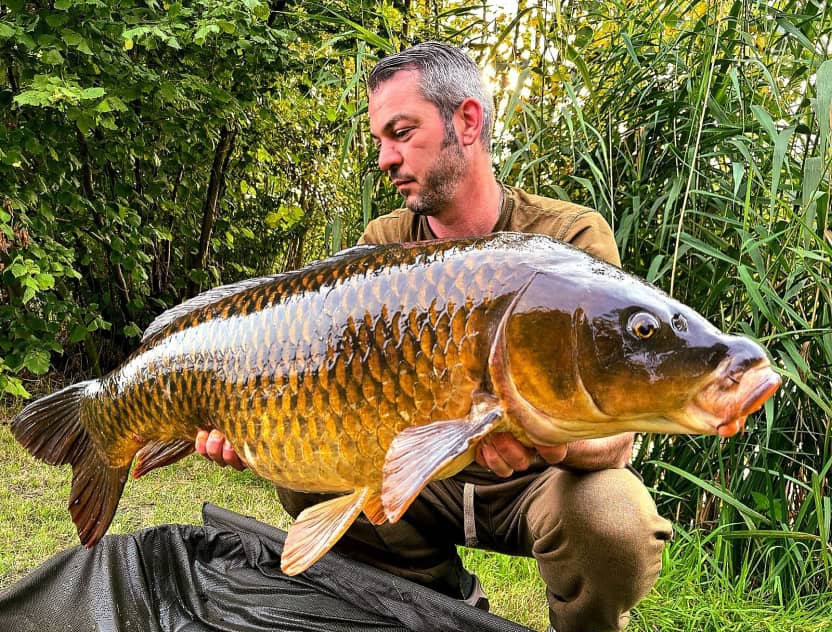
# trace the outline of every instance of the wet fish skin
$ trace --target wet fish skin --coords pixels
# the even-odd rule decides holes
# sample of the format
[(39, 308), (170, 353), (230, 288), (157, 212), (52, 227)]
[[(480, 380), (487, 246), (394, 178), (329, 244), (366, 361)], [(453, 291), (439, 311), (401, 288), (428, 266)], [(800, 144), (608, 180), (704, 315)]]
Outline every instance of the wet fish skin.
[[(722, 334), (693, 311), (630, 276), (575, 249), (541, 236), (503, 234), (479, 239), (357, 248), (299, 271), (212, 290), (166, 313), (147, 330), (141, 347), (106, 379), (78, 384), (30, 404), (13, 422), (14, 435), (35, 455), (51, 463), (72, 463), (74, 472), (70, 508), (82, 542), (91, 546), (106, 532), (135, 454), (134, 477), (189, 454), (197, 428), (218, 427), (259, 476), (297, 490), (343, 492), (348, 495), (306, 510), (290, 530), (282, 566), (286, 572), (299, 573), (324, 554), (362, 510), (374, 523), (397, 520), (427, 481), (454, 473), (471, 461), (476, 442), (493, 430), (509, 430), (526, 444), (559, 442), (629, 431), (736, 433), (753, 407), (759, 407), (780, 383), (757, 344)], [(646, 312), (659, 324), (649, 341), (633, 337), (631, 319)]]

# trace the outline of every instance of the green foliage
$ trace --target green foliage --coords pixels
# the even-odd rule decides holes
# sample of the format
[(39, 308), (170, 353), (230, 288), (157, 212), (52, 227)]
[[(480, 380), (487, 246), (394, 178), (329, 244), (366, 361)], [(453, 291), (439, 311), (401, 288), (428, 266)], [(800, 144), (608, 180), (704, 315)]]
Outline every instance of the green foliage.
[[(331, 120), (316, 115), (322, 98), (306, 73), (315, 68), (300, 20), (260, 0), (161, 4), (59, 1), (51, 4), (13, 2), (0, 7), (0, 268), (0, 324), (0, 394), (24, 395), (23, 381), (46, 371), (50, 361), (60, 371), (100, 373), (119, 361), (155, 314), (230, 273), (239, 278), (275, 268), (287, 234), (295, 233), (299, 242), (289, 263), (299, 266), (303, 233), (329, 212), (337, 185), (332, 173), (316, 167), (314, 156), (325, 156)], [(279, 224), (263, 224), (264, 215), (288, 208)], [(312, 136), (319, 146), (305, 142)]]

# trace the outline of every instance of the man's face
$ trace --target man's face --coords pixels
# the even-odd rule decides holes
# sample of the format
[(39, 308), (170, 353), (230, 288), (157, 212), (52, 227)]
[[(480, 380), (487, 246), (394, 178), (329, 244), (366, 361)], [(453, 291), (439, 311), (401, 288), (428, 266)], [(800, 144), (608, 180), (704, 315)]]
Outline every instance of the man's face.
[(380, 169), (387, 173), (405, 199), (406, 206), (416, 214), (435, 215), (448, 203), (465, 171), (466, 159), (455, 133), (447, 137), (444, 123), (437, 107), (420, 95), (418, 88), (419, 72), (406, 70), (398, 72), (369, 95), (369, 113), (371, 133), (379, 150), (378, 163)]

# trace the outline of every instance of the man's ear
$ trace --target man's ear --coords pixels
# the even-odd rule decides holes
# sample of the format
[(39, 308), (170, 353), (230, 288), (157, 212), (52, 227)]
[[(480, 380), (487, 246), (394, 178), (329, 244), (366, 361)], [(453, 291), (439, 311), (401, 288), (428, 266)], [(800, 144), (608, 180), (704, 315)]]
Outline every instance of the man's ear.
[(472, 97), (467, 97), (460, 105), (454, 115), (454, 122), (460, 143), (464, 146), (472, 145), (479, 140), (483, 123), (483, 109), (481, 103), (476, 99)]

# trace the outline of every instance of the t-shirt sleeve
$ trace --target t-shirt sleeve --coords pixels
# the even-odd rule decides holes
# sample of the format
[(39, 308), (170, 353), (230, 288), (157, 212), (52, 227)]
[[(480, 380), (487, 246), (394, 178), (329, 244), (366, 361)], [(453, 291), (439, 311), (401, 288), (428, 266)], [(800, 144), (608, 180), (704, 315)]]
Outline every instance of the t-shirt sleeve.
[(604, 218), (598, 212), (589, 212), (579, 215), (569, 227), (564, 236), (563, 241), (585, 251), (599, 259), (606, 261), (618, 267), (622, 266), (619, 253), (612, 230)]
[(377, 220), (371, 220), (367, 225), (357, 241), (357, 245), (372, 244), (377, 244), (384, 243), (379, 238), (377, 227)]

